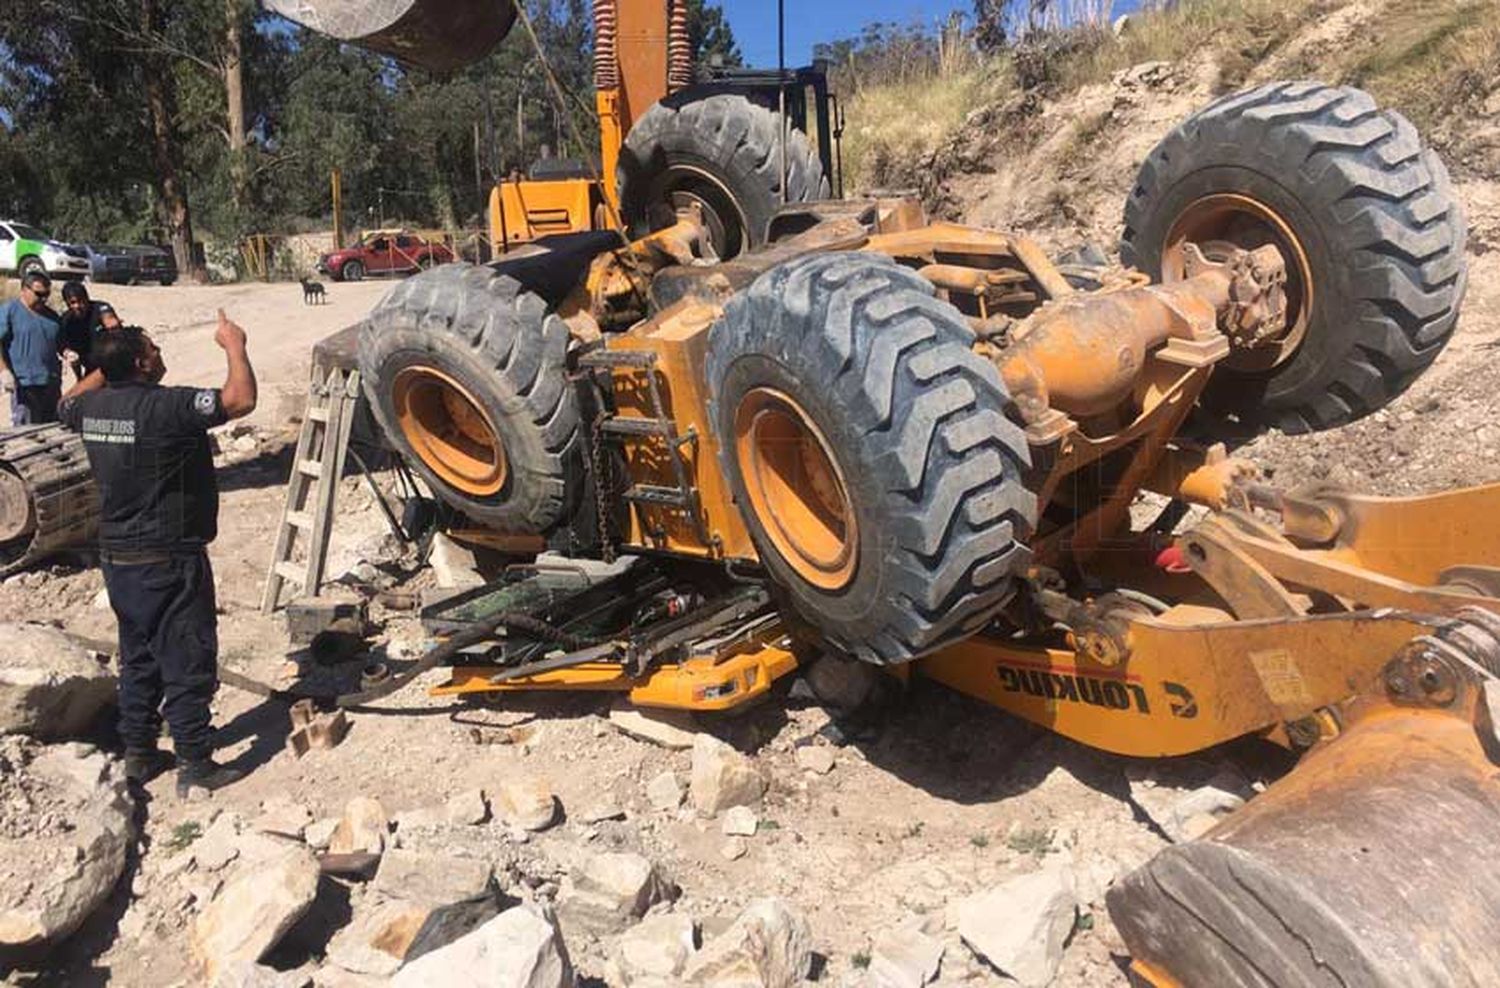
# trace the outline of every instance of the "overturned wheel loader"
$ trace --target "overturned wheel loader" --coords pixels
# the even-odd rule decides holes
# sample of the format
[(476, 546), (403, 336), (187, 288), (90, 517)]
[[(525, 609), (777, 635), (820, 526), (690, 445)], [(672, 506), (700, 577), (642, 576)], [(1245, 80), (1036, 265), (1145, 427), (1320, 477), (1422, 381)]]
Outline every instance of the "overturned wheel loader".
[[(1156, 985), (1483, 985), (1500, 983), (1500, 885), (1480, 840), (1499, 813), (1500, 485), (1406, 499), (1271, 486), (1223, 443), (1268, 424), (1298, 431), (1334, 427), (1383, 406), (1431, 362), (1451, 334), (1465, 289), (1464, 220), (1441, 164), (1405, 120), (1354, 89), (1285, 82), (1227, 96), (1183, 123), (1146, 159), (1127, 205), (1122, 268), (1085, 255), (1055, 261), (1027, 238), (928, 220), (912, 201), (788, 202), (773, 214), (754, 248), (721, 262), (701, 201), (676, 201), (675, 223), (630, 240), (608, 232), (545, 241), (487, 267), (447, 266), (398, 285), (366, 320), (348, 357), (386, 439), (456, 516), (452, 535), (514, 552), (550, 549), (591, 566), (528, 562), (429, 616), (466, 649), (441, 693), (531, 689), (618, 689), (645, 705), (721, 710), (755, 698), (815, 649), (938, 680), (1084, 743), (1129, 756), (1172, 757), (1253, 735), (1305, 754), (1298, 768), (1202, 839), (1172, 848), (1116, 885), (1108, 900), (1141, 982)], [(1160, 495), (1157, 517), (1137, 519), (1143, 491)]]

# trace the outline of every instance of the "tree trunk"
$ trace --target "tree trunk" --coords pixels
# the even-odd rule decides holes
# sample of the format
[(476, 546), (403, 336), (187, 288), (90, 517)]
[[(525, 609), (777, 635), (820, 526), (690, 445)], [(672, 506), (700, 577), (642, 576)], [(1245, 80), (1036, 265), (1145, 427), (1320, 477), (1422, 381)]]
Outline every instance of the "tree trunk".
[[(195, 281), (205, 281), (205, 272), (194, 258), (191, 216), (187, 190), (178, 167), (180, 154), (173, 125), (173, 113), (175, 106), (175, 87), (170, 64), (158, 54), (147, 55), (144, 85), (148, 112), (151, 120), (152, 136), (153, 181), (171, 241), (178, 269), (184, 276)], [(141, 0), (141, 21), (143, 31), (149, 35), (159, 32), (160, 16), (156, 0)]]
[(243, 40), (239, 0), (225, 0), (226, 28), (226, 39), (223, 71), (227, 102), (227, 129), (230, 160), (231, 184), (231, 197), (238, 221), (248, 198), (248, 162), (246, 157), (247, 135), (242, 66)]

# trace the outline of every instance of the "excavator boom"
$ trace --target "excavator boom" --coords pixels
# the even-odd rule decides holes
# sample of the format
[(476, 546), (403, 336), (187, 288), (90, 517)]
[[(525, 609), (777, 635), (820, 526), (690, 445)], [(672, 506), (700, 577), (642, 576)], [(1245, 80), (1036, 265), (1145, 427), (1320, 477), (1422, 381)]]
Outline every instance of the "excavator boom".
[(515, 12), (510, 3), (491, 0), (267, 0), (266, 7), (319, 33), (375, 51), (435, 72), (449, 72), (478, 60), (500, 43), (514, 26)]

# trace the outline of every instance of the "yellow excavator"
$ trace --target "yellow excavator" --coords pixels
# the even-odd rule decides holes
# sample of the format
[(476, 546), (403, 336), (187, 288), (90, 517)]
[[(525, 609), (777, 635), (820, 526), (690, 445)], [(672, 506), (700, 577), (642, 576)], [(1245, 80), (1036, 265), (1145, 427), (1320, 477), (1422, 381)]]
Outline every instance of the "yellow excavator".
[[(635, 230), (670, 223), (675, 210), (691, 204), (700, 209), (720, 257), (727, 258), (760, 242), (771, 212), (782, 203), (838, 195), (840, 112), (821, 64), (781, 72), (693, 65), (686, 3), (657, 0), (599, 0), (593, 4), (594, 88), (600, 147), (597, 166), (559, 158), (536, 162), (527, 178), (506, 179), (492, 187), (488, 209), (490, 238), (500, 252), (544, 237), (626, 226)], [(493, 11), (433, 3), (361, 4), (271, 0), (268, 7), (321, 32), (441, 73), (462, 66), (489, 51), (526, 14), (505, 1), (492, 4)], [(700, 145), (709, 128), (737, 144), (737, 153), (704, 158)], [(784, 142), (776, 128), (777, 119), (789, 124)]]
[[(1178, 756), (1251, 735), (1302, 755), (1296, 769), (1199, 839), (1173, 846), (1111, 888), (1107, 901), (1140, 983), (1158, 986), (1500, 985), (1500, 867), (1485, 838), (1500, 808), (1500, 485), (1394, 499), (1330, 488), (1276, 489), (1215, 438), (1270, 423), (1295, 432), (1334, 427), (1383, 407), (1434, 359), (1453, 330), (1465, 288), (1465, 223), (1442, 164), (1406, 120), (1353, 89), (1306, 82), (1269, 84), (1221, 98), (1174, 129), (1145, 160), (1126, 206), (1121, 267), (1085, 253), (1054, 259), (1025, 237), (928, 220), (911, 200), (829, 200), (826, 162), (781, 110), (792, 78), (773, 77), (775, 97), (699, 88), (674, 74), (683, 45), (677, 0), (596, 1), (602, 202), (619, 204), (625, 230), (540, 238), (488, 266), (448, 265), (403, 282), (319, 360), (356, 372), (382, 437), (449, 512), (453, 535), (530, 556), (545, 548), (580, 563), (525, 562), (427, 615), (449, 640), (428, 658), (455, 662), (444, 692), (613, 688), (642, 705), (712, 711), (748, 702), (818, 651), (941, 682), (1085, 744), (1129, 756)], [(515, 11), (496, 2), (303, 0), (278, 6), (317, 29), (438, 69), (478, 57), (509, 30)], [(1132, 517), (1147, 490), (1166, 504), (1153, 519)]]

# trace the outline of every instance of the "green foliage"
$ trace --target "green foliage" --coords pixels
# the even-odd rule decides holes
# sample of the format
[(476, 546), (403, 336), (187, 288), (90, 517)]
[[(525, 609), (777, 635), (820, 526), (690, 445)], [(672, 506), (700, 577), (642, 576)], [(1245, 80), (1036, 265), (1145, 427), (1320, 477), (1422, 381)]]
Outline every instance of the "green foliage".
[(702, 0), (686, 0), (689, 39), (694, 52), (695, 64), (702, 66), (740, 67), (744, 64), (742, 55), (721, 7), (717, 5), (709, 6)]
[(197, 821), (185, 821), (176, 825), (169, 836), (164, 842), (165, 849), (173, 853), (185, 849), (201, 837), (203, 832), (202, 826)]
[(1020, 828), (1007, 837), (1006, 844), (1009, 849), (1020, 854), (1029, 854), (1039, 858), (1051, 851), (1053, 842), (1053, 832), (1045, 828)]
[[(233, 241), (249, 233), (325, 226), (331, 222), (330, 170), (341, 169), (345, 223), (352, 229), (385, 221), (425, 226), (481, 225), (489, 186), (515, 169), (524, 171), (544, 153), (596, 159), (597, 126), (592, 113), (590, 16), (587, 0), (528, 0), (528, 8), (549, 63), (569, 95), (571, 121), (556, 110), (535, 50), (520, 29), (482, 60), (443, 79), (325, 38), (263, 11), (253, 0), (54, 0), (41, 4), (5, 3), (0, 20), (0, 214), (24, 218), (75, 240), (165, 240), (169, 218), (153, 153), (152, 121), (142, 92), (147, 78), (165, 79), (173, 105), (166, 146), (182, 177), (198, 237)], [(245, 113), (242, 140), (232, 140), (226, 78), (236, 28), (239, 39)], [(705, 46), (738, 55), (717, 7), (700, 11)], [(141, 27), (153, 8), (155, 28)]]
[(872, 955), (867, 951), (860, 950), (852, 954), (850, 960), (853, 967), (859, 970), (864, 970), (868, 969), (872, 961)]

